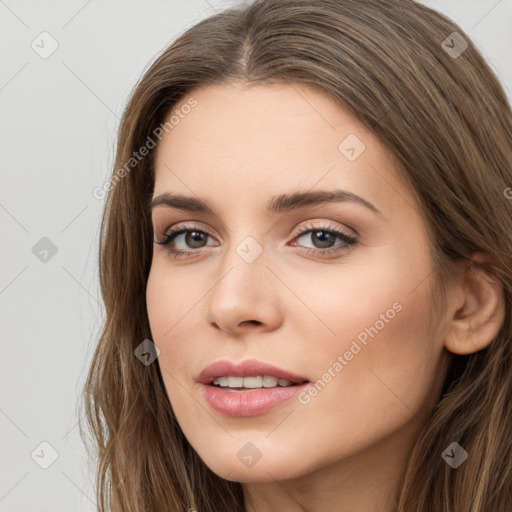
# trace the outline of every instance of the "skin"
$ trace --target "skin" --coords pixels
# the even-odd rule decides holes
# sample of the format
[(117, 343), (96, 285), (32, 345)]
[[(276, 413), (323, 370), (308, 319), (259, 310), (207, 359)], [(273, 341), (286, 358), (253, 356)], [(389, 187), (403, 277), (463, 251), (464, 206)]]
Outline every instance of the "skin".
[[(170, 245), (177, 249), (195, 251), (192, 255), (174, 258), (165, 247), (155, 244), (152, 265), (147, 286), (147, 307), (153, 339), (161, 352), (158, 360), (171, 404), (186, 438), (211, 470), (223, 478), (243, 483), (247, 511), (393, 512), (401, 478), (411, 448), (439, 395), (452, 353), (466, 353), (483, 348), (496, 332), (504, 315), (499, 288), (493, 280), (476, 278), (472, 287), (464, 285), (465, 266), (448, 294), (448, 303), (441, 317), (433, 319), (429, 312), (430, 294), (438, 285), (432, 272), (432, 254), (426, 226), (414, 194), (401, 182), (393, 156), (372, 132), (321, 92), (299, 85), (247, 85), (237, 83), (197, 89), (174, 108), (194, 97), (199, 104), (160, 141), (155, 157), (155, 198), (166, 191), (204, 199), (217, 215), (213, 215), (158, 206), (151, 212), (155, 241), (161, 240), (170, 227), (186, 224), (189, 229), (207, 233), (202, 242), (189, 246), (182, 234)], [(317, 382), (349, 348), (359, 334), (380, 319), (395, 303), (401, 308), (351, 360), (306, 405), (293, 400), (265, 414), (246, 418), (227, 418), (208, 407), (196, 379), (203, 367), (224, 357), (235, 362), (253, 358), (273, 364)], [(263, 207), (275, 195), (300, 191), (337, 189), (344, 189), (369, 201), (380, 211), (380, 215), (355, 202), (324, 203), (270, 216)], [(338, 237), (331, 242), (339, 252), (326, 256), (315, 232), (294, 236), (297, 230), (305, 231), (339, 228), (358, 240), (348, 249)], [(249, 265), (235, 250), (248, 235), (254, 238), (264, 252)], [(351, 133), (365, 144), (365, 150), (352, 162), (337, 147)], [(242, 464), (236, 454), (248, 441), (256, 446), (262, 458), (250, 468)]]

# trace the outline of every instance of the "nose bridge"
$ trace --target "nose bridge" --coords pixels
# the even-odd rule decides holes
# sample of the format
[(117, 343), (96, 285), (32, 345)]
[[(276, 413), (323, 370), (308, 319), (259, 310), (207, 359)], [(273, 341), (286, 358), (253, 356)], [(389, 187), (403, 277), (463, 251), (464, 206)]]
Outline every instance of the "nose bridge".
[(251, 235), (239, 236), (236, 231), (231, 231), (232, 242), (223, 254), (219, 269), (219, 279), (209, 294), (208, 320), (227, 330), (232, 330), (239, 326), (242, 322), (253, 321), (266, 324), (274, 324), (277, 317), (277, 307), (278, 301), (270, 281), (272, 274), (267, 267), (269, 263), (266, 250), (261, 242)]
[(243, 292), (247, 298), (258, 295), (257, 289), (264, 285), (269, 276), (269, 272), (266, 266), (268, 263), (267, 255), (263, 245), (251, 235), (240, 237), (236, 238), (236, 233), (233, 232), (233, 241), (222, 256), (221, 268), (219, 272), (219, 277), (223, 276), (219, 283), (215, 288), (229, 288), (231, 293), (236, 294)]
[(235, 221), (228, 226), (228, 239), (225, 243), (224, 252), (222, 256), (222, 263), (224, 271), (228, 271), (229, 268), (236, 267), (238, 272), (243, 274), (247, 273), (249, 277), (255, 273), (259, 273), (263, 276), (269, 270), (264, 267), (268, 260), (267, 256), (269, 251), (269, 246), (265, 247), (268, 241), (265, 230), (269, 228), (257, 219), (258, 212), (253, 209), (251, 214), (247, 204), (237, 203), (234, 209), (240, 213)]

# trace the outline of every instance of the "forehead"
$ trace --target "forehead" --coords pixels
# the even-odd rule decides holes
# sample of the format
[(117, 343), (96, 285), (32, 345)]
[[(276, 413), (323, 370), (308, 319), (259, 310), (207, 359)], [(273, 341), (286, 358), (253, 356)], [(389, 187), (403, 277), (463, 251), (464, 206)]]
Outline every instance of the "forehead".
[[(323, 92), (298, 84), (247, 85), (236, 83), (197, 88), (176, 104), (169, 116), (174, 116), (172, 127), (163, 137), (157, 148), (155, 163), (155, 195), (169, 190), (206, 197), (213, 195), (219, 200), (238, 201), (247, 207), (248, 201), (266, 202), (268, 196), (293, 189), (342, 188), (365, 196), (382, 210), (395, 208), (397, 195), (402, 197), (411, 195), (398, 178), (394, 157), (375, 135), (354, 117)], [(185, 109), (187, 104), (195, 107)]]

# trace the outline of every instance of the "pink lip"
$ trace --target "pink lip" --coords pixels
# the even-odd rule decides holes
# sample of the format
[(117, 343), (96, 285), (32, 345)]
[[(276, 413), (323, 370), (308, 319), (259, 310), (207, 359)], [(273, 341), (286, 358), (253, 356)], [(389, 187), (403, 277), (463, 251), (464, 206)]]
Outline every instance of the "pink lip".
[(257, 376), (261, 376), (266, 375), (289, 380), (296, 383), (301, 383), (308, 380), (307, 378), (293, 374), (280, 368), (255, 360), (246, 360), (238, 364), (235, 364), (227, 360), (221, 360), (211, 364), (202, 370), (197, 380), (201, 383), (206, 384), (210, 384), (215, 377), (232, 376), (242, 377)]
[(309, 383), (287, 387), (266, 388), (262, 388), (246, 391), (225, 391), (217, 386), (206, 384), (202, 384), (203, 392), (208, 404), (215, 410), (225, 416), (236, 417), (247, 417), (265, 413), (273, 409), (283, 403), (295, 397), (307, 387)]
[[(306, 378), (256, 360), (247, 360), (237, 365), (226, 360), (222, 360), (214, 363), (205, 368), (199, 375), (198, 380), (202, 385), (203, 392), (206, 400), (213, 409), (226, 416), (235, 417), (246, 417), (262, 414), (295, 397), (308, 386), (309, 382)], [(259, 376), (267, 375), (289, 380), (298, 384), (293, 386), (285, 387), (278, 386), (274, 388), (258, 388), (246, 391), (226, 391), (212, 384), (214, 377), (231, 376), (246, 377), (246, 376)]]

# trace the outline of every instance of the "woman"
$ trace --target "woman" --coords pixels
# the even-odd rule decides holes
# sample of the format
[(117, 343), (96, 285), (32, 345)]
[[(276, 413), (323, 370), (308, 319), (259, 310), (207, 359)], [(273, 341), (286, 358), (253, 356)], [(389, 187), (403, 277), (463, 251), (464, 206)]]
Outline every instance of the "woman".
[(512, 335), (511, 312), (512, 268), (512, 114), (502, 86), (464, 32), (441, 14), (409, 0), (263, 0), (210, 17), (188, 30), (156, 59), (134, 90), (121, 123), (117, 153), (102, 224), (100, 275), (107, 317), (85, 388), (88, 419), (99, 449), (98, 498), (100, 511), (250, 511), (509, 512), (512, 508)]

